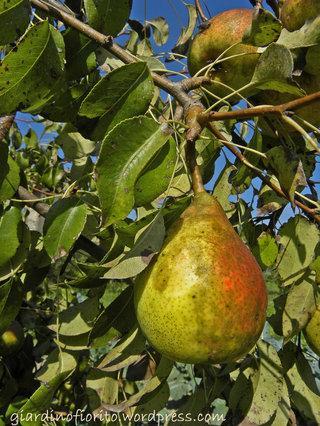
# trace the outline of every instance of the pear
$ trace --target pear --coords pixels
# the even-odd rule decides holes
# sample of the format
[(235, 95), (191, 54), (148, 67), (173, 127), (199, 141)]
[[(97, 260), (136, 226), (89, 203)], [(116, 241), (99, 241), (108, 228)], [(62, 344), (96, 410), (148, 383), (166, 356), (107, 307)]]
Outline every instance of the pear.
[(162, 249), (157, 258), (135, 281), (135, 305), (137, 318), (143, 333), (153, 347), (165, 356), (175, 361), (187, 363), (223, 363), (233, 361), (242, 357), (250, 351), (261, 334), (266, 319), (267, 293), (262, 273), (256, 261), (249, 250), (234, 230), (218, 201), (207, 193), (201, 192), (195, 196), (193, 202), (170, 228)]
[(13, 321), (9, 327), (0, 335), (0, 355), (5, 356), (11, 355), (19, 351), (23, 345), (24, 339), (24, 334), (23, 329), (19, 322)]
[(320, 305), (319, 305), (316, 310), (311, 319), (305, 328), (303, 333), (308, 344), (313, 351), (320, 357)]
[[(242, 39), (245, 34), (251, 27), (253, 15), (253, 9), (233, 9), (222, 12), (214, 17), (206, 23), (205, 29), (201, 30), (195, 37), (190, 46), (188, 57), (188, 68), (191, 75), (193, 75), (207, 65), (213, 62), (221, 55), (225, 58), (239, 54), (241, 55), (219, 63), (213, 68), (209, 75), (216, 83), (208, 87), (215, 95), (221, 98), (231, 93), (232, 89), (225, 88), (218, 83), (222, 83), (236, 90), (244, 86), (250, 82), (254, 72), (259, 56), (257, 52), (257, 47), (241, 43)], [(230, 99), (231, 102), (239, 100), (239, 97), (235, 96)], [(241, 93), (244, 95), (249, 95), (249, 91)]]
[(317, 17), (320, 13), (320, 0), (284, 0), (280, 5), (280, 19), (284, 27), (289, 31), (295, 31), (299, 29), (304, 25), (307, 20), (311, 20)]

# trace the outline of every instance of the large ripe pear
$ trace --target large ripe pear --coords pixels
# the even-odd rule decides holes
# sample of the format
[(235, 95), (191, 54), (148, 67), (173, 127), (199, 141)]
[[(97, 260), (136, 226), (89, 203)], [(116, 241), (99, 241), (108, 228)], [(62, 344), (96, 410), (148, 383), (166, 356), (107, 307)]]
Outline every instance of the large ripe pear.
[(304, 330), (303, 334), (304, 334), (306, 340), (311, 349), (320, 357), (320, 305), (319, 305), (316, 310), (311, 319)]
[(299, 29), (304, 25), (307, 20), (311, 20), (320, 15), (320, 0), (285, 0), (281, 2), (280, 13), (280, 19), (282, 22), (284, 27), (289, 31), (295, 31)]
[[(208, 22), (208, 26), (197, 34), (191, 44), (188, 55), (188, 68), (191, 76), (207, 65), (213, 62), (221, 55), (225, 58), (238, 54), (242, 55), (217, 64), (212, 70), (210, 75), (216, 83), (207, 88), (217, 96), (221, 98), (231, 93), (232, 90), (224, 87), (218, 84), (220, 82), (236, 90), (246, 85), (251, 81), (259, 56), (257, 53), (257, 47), (241, 43), (243, 36), (251, 27), (253, 15), (253, 9), (233, 9), (222, 12), (214, 17)], [(240, 92), (247, 96), (252, 91)], [(235, 96), (230, 101), (239, 100), (239, 97)]]
[(267, 293), (262, 273), (256, 261), (249, 250), (234, 230), (218, 201), (203, 191), (196, 196), (193, 202), (170, 228), (162, 250), (151, 266), (135, 282), (135, 304), (137, 317), (142, 330), (151, 345), (161, 353), (172, 360), (188, 363), (223, 363), (236, 360), (249, 352), (261, 334), (265, 322), (267, 299)]

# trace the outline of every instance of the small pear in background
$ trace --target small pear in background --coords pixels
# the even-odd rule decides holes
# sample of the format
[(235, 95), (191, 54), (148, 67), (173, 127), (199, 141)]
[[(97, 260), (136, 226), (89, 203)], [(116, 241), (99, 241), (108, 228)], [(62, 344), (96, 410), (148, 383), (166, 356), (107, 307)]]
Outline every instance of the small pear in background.
[(263, 329), (266, 317), (267, 293), (262, 273), (254, 257), (233, 228), (218, 201), (207, 193), (201, 192), (195, 196), (193, 202), (169, 230), (162, 250), (155, 261), (135, 281), (135, 304), (138, 321), (144, 334), (154, 348), (167, 357), (173, 360), (188, 363), (222, 363), (236, 360), (249, 352), (257, 341)]

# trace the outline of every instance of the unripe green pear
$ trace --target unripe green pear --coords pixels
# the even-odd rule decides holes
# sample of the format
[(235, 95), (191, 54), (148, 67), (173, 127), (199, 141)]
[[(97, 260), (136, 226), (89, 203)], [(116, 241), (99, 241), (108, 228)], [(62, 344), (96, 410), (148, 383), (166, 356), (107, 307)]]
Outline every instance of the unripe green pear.
[(313, 315), (311, 319), (305, 328), (303, 332), (303, 333), (308, 344), (313, 351), (320, 357), (320, 306), (318, 306), (317, 309)]
[(24, 339), (24, 334), (23, 329), (18, 321), (13, 321), (11, 325), (6, 329), (0, 337), (0, 355), (7, 356), (15, 353), (19, 351), (23, 345)]
[[(225, 11), (212, 18), (208, 23), (205, 29), (201, 30), (195, 37), (191, 44), (188, 55), (188, 68), (191, 75), (195, 74), (204, 67), (213, 62), (221, 55), (226, 58), (237, 54), (241, 55), (219, 63), (213, 67), (209, 75), (217, 83), (207, 88), (220, 98), (230, 94), (232, 90), (224, 87), (218, 84), (220, 82), (234, 89), (239, 89), (250, 82), (254, 72), (259, 56), (257, 52), (257, 47), (241, 43), (243, 37), (250, 28), (252, 23), (253, 13), (253, 9), (234, 9)], [(236, 101), (240, 98), (235, 96), (229, 101)], [(250, 93), (245, 90), (242, 94), (246, 96)]]
[(299, 29), (304, 25), (307, 20), (311, 20), (320, 15), (320, 0), (285, 0), (281, 2), (280, 13), (280, 19), (284, 27), (289, 31), (295, 31)]
[(176, 361), (188, 363), (223, 363), (236, 360), (248, 353), (252, 348), (261, 334), (266, 319), (267, 293), (262, 273), (256, 261), (249, 250), (234, 230), (218, 201), (207, 193), (203, 192), (196, 195), (193, 202), (170, 228), (162, 249), (157, 258), (135, 281), (135, 303), (137, 318), (144, 334), (153, 347), (165, 356)]

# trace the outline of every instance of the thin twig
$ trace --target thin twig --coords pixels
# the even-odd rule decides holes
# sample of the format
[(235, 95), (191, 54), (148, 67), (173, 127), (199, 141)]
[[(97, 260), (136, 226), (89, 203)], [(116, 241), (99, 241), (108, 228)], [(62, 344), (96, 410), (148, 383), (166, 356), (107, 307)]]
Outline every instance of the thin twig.
[[(240, 162), (244, 164), (253, 171), (256, 176), (258, 177), (278, 195), (290, 201), (290, 197), (267, 176), (264, 175), (261, 171), (248, 161), (242, 153), (236, 148), (228, 142), (224, 136), (212, 123), (208, 123), (207, 127), (213, 134), (216, 137), (233, 153)], [(317, 209), (310, 208), (304, 204), (297, 200), (294, 200), (295, 205), (303, 210), (306, 214), (310, 216), (320, 225), (320, 216), (317, 212)]]
[(200, 3), (200, 0), (195, 0), (195, 5), (197, 13), (203, 23), (204, 22), (208, 20), (208, 19), (204, 13), (204, 12)]

